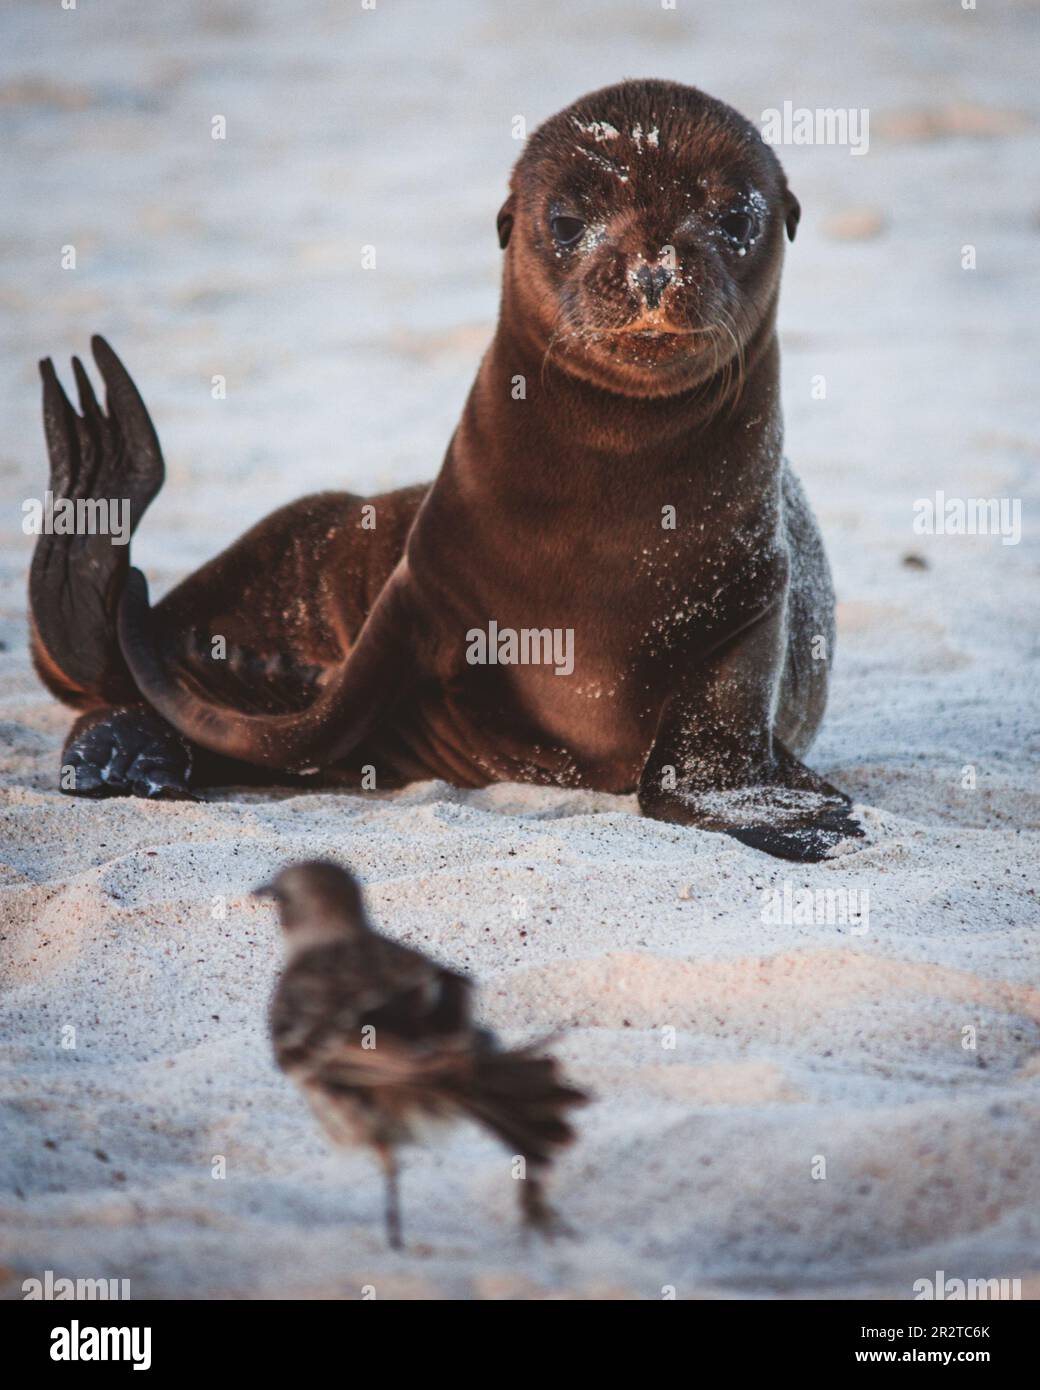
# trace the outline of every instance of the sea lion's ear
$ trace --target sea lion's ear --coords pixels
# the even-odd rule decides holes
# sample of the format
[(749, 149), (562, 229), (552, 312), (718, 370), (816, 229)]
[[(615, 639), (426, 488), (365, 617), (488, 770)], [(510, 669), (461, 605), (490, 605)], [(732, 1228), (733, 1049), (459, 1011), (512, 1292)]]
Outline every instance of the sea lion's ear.
[(785, 224), (787, 235), (790, 241), (794, 241), (801, 214), (801, 208), (798, 200), (789, 190), (785, 190)]
[(511, 193), (502, 206), (497, 216), (497, 229), (500, 248), (504, 249), (508, 244), (514, 221), (515, 195)]

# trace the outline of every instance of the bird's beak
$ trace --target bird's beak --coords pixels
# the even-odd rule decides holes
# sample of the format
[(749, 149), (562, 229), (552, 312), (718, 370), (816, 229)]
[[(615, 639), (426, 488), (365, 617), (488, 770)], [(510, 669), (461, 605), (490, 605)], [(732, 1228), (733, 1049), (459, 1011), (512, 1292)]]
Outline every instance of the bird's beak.
[(253, 896), (260, 898), (274, 898), (277, 894), (273, 883), (263, 883), (252, 890)]

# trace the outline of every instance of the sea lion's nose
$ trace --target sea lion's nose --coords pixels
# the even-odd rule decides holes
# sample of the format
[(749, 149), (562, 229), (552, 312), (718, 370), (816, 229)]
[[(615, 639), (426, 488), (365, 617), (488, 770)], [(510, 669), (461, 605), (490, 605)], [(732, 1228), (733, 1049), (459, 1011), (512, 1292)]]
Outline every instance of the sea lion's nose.
[(654, 309), (658, 307), (664, 290), (672, 278), (672, 271), (665, 266), (642, 264), (635, 270), (634, 280), (642, 292), (649, 308)]

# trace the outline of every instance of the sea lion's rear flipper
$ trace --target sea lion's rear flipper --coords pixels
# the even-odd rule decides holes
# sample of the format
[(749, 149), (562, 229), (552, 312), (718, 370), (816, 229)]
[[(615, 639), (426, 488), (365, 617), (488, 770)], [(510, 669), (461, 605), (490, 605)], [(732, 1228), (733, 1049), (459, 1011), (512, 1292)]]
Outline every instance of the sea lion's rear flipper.
[(193, 765), (193, 752), (189, 743), (147, 705), (137, 704), (94, 709), (81, 717), (72, 728), (63, 751), (60, 787), (65, 794), (93, 798), (124, 796), (169, 800), (195, 799), (189, 789)]
[(182, 662), (166, 641), (149, 605), (147, 583), (139, 570), (129, 569), (119, 613), (118, 630), (122, 652), (140, 694), (190, 742), (217, 754), (256, 766), (294, 773), (309, 773), (345, 758), (418, 679), (421, 660), (408, 596), (407, 562), (402, 560), (385, 584), (353, 643), (346, 628), (336, 633), (343, 655), (339, 665), (331, 668), (314, 701), (297, 712), (265, 714), (233, 708), (220, 691), (207, 688), (203, 671)]
[(33, 660), (42, 679), (61, 700), (80, 708), (135, 700), (136, 689), (121, 654), (117, 634), (117, 614), (128, 567), (129, 539), (164, 480), (163, 460), (156, 433), (137, 388), (116, 355), (101, 336), (92, 338), (93, 355), (106, 386), (106, 413), (101, 410), (82, 362), (73, 358), (81, 415), (73, 409), (48, 358), (41, 362), (44, 426), (50, 462), (50, 505), (41, 505), (40, 532), (29, 573)]

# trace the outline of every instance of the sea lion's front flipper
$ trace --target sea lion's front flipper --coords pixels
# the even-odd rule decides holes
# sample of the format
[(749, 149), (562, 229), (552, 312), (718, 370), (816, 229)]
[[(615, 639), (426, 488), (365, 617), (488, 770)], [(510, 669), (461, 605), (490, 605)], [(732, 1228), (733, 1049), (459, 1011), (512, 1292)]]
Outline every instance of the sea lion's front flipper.
[(643, 813), (653, 818), (728, 834), (746, 844), (777, 857), (800, 862), (814, 862), (829, 858), (865, 833), (852, 814), (851, 800), (795, 757), (772, 732), (771, 723), (775, 699), (776, 645), (783, 635), (776, 613), (768, 611), (722, 648), (689, 677), (663, 709), (655, 739), (640, 778), (637, 796)]
[[(815, 862), (832, 857), (851, 841), (864, 838), (864, 829), (854, 817), (850, 798), (804, 765), (774, 736), (772, 740), (771, 759), (772, 781), (767, 785), (753, 789), (747, 799), (755, 819), (746, 824), (727, 825), (726, 832), (744, 843), (777, 857), (803, 862)], [(738, 801), (736, 815), (748, 814), (748, 808), (741, 812)]]
[(644, 774), (638, 793), (642, 811), (653, 818), (728, 834), (749, 846), (779, 858), (800, 862), (816, 862), (831, 857), (865, 833), (853, 815), (851, 800), (798, 763), (774, 739), (774, 757), (764, 757), (758, 767), (745, 769), (746, 781), (735, 785), (729, 775), (733, 769), (720, 762), (714, 764), (714, 786), (704, 785), (700, 776), (711, 764), (706, 758), (697, 759), (694, 778), (685, 774), (664, 748), (655, 749), (656, 771)]
[(43, 386), (43, 419), (50, 463), (50, 505), (41, 505), (40, 532), (30, 570), (33, 658), (40, 676), (59, 697), (79, 708), (136, 699), (135, 687), (121, 655), (116, 632), (116, 617), (128, 566), (130, 537), (163, 482), (164, 470), (160, 446), (146, 408), (125, 368), (105, 341), (95, 335), (91, 347), (106, 387), (106, 413), (101, 410), (82, 362), (73, 357), (81, 414), (75, 413), (48, 358), (39, 363)]

